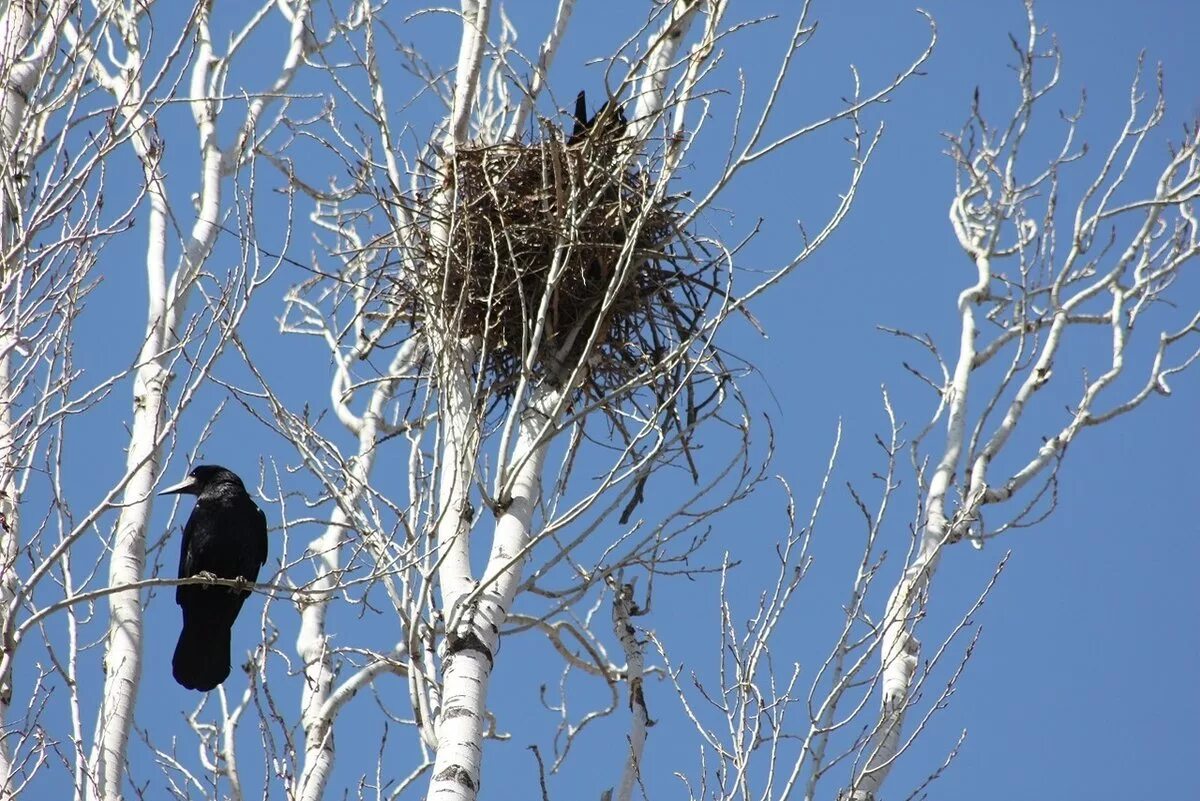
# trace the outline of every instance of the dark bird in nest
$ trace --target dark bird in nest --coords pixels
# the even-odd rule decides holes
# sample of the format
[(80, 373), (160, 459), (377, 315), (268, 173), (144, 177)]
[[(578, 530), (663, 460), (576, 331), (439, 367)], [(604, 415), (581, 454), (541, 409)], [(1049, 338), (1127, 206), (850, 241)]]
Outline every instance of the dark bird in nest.
[(594, 116), (588, 117), (585, 91), (581, 90), (577, 95), (574, 114), (574, 125), (566, 143), (570, 146), (580, 143), (587, 139), (595, 132), (608, 141), (616, 141), (623, 137), (626, 131), (628, 122), (623, 109), (620, 105), (614, 105), (607, 101), (601, 105)]
[[(266, 517), (247, 492), (241, 479), (230, 470), (213, 464), (194, 467), (185, 480), (162, 491), (160, 495), (183, 493), (197, 496), (197, 502), (184, 528), (178, 576), (182, 578), (196, 577), (234, 579), (255, 582), (266, 559), (268, 546)], [(172, 661), (174, 679), (183, 687), (207, 692), (221, 684), (230, 674), (231, 629), (250, 590), (213, 585), (189, 584), (176, 586), (176, 602), (182, 608), (183, 626)]]

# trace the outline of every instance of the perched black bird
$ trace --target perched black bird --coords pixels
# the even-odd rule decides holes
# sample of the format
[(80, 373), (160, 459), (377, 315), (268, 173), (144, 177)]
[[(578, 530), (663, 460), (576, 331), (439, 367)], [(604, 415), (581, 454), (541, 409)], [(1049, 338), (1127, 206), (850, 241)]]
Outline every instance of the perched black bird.
[[(580, 143), (591, 135), (594, 129), (607, 140), (615, 141), (624, 136), (628, 123), (623, 108), (618, 105), (611, 108), (609, 100), (602, 104), (593, 117), (588, 117), (585, 91), (581, 90), (577, 95), (574, 114), (574, 124), (567, 142), (568, 146)], [(599, 128), (595, 129), (598, 122)]]
[[(202, 465), (194, 468), (183, 482), (162, 491), (160, 495), (183, 493), (199, 496), (183, 531), (178, 577), (207, 576), (255, 582), (267, 556), (267, 528), (265, 516), (248, 494), (241, 479), (234, 473), (220, 466)], [(227, 587), (192, 584), (177, 586), (176, 601), (182, 610), (183, 626), (172, 660), (174, 677), (184, 688), (211, 691), (228, 677), (230, 670), (231, 628), (250, 592)]]

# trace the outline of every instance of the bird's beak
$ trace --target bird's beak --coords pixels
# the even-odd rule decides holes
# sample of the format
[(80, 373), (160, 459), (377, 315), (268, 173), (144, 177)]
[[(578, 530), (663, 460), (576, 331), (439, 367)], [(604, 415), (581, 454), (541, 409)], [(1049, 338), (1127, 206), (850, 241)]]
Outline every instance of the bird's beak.
[(163, 495), (183, 493), (190, 493), (199, 485), (199, 480), (192, 476), (188, 476), (181, 482), (171, 486), (159, 492), (158, 495)]

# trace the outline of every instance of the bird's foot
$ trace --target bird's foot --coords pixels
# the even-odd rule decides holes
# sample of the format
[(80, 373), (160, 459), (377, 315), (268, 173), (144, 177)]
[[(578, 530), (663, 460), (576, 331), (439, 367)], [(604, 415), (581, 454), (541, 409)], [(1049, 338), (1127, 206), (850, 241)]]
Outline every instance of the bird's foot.
[(194, 578), (201, 579), (206, 582), (211, 582), (219, 579), (220, 578), (213, 573), (208, 571), (201, 571), (191, 576)]

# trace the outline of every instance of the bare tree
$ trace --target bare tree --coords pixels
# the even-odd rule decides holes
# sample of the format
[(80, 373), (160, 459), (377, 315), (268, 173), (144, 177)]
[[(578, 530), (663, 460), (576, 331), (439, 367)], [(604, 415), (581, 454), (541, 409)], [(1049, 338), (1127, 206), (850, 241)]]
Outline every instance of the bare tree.
[[(1165, 109), (1161, 73), (1152, 78), (1149, 103), (1140, 61), (1130, 89), (1128, 118), (1078, 199), (1062, 197), (1061, 180), (1087, 150), (1075, 142), (1076, 125), (1084, 107), (1066, 117), (1061, 149), (1049, 163), (1026, 166), (1026, 146), (1036, 108), (1059, 83), (1061, 56), (1056, 45), (1046, 46), (1029, 0), (1025, 41), (1012, 40), (1021, 101), (1000, 125), (987, 122), (977, 98), (962, 132), (948, 139), (958, 178), (949, 217), (959, 244), (977, 268), (977, 280), (958, 295), (961, 335), (956, 352), (902, 331), (930, 351), (940, 372), (925, 380), (939, 395), (935, 414), (909, 445), (922, 500), (915, 549), (889, 599), (882, 621), (882, 712), (868, 746), (861, 752), (849, 798), (874, 799), (892, 764), (912, 741), (902, 730), (920, 667), (920, 646), (915, 634), (944, 547), (966, 540), (977, 546), (1007, 531), (1036, 524), (1054, 511), (1058, 473), (1069, 445), (1088, 427), (1106, 424), (1144, 404), (1154, 394), (1170, 394), (1169, 379), (1200, 357), (1193, 335), (1200, 333), (1200, 311), (1186, 307), (1182, 318), (1169, 312), (1165, 295), (1200, 250), (1195, 203), (1200, 194), (1200, 126), (1185, 127), (1183, 140), (1172, 148), (1154, 183), (1139, 191), (1126, 184), (1149, 136), (1161, 125)], [(1084, 369), (1082, 387), (1061, 423), (1041, 433), (1041, 445), (1016, 456), (1015, 469), (997, 476), (992, 467), (1018, 445), (1017, 433), (1035, 396), (1063, 382), (1053, 367), (1068, 343), (1098, 325), (1111, 333), (1111, 349), (1105, 360)], [(1135, 327), (1141, 336), (1155, 336), (1158, 344), (1147, 364), (1136, 366), (1130, 356)], [(1120, 397), (1111, 390), (1128, 371), (1140, 374), (1134, 390)], [(946, 439), (941, 447), (927, 445), (927, 436), (944, 420)], [(995, 381), (977, 377), (991, 363), (1002, 366)]]
[[(4, 675), (9, 678), (16, 650), (52, 608), (65, 608), (71, 617), (71, 640), (61, 660), (51, 651), (53, 670), (71, 695), (73, 773), (76, 797), (121, 798), (142, 662), (143, 583), (152, 495), (183, 411), (207, 377), (225, 341), (236, 331), (258, 276), (244, 260), (206, 289), (202, 311), (189, 308), (220, 229), (232, 206), (223, 196), (223, 183), (245, 166), (265, 111), (280, 101), (304, 49), (299, 43), (289, 49), (281, 75), (269, 93), (249, 103), (232, 144), (221, 147), (217, 133), (226, 61), (241, 41), (235, 37), (226, 56), (213, 52), (208, 3), (194, 5), (182, 30), (162, 31), (163, 49), (149, 47), (158, 33), (146, 6), (112, 4), (91, 11), (66, 0), (48, 3), (6, 3), (0, 22), (6, 90), (4, 106), (4, 253), (5, 341), (2, 359), (5, 373), (3, 483), (14, 510), (5, 528)], [(100, 251), (138, 218), (145, 219), (146, 329), (126, 368), (98, 383), (83, 385), (73, 359), (75, 330)], [(97, 501), (78, 505), (61, 477), (69, 417), (94, 413), (102, 399), (129, 380), (134, 398), (125, 469)], [(196, 126), (201, 161), (191, 231), (178, 237), (181, 255), (173, 271), (168, 266), (172, 227), (183, 225), (183, 212), (171, 204), (159, 126), (164, 100), (186, 99)], [(81, 646), (75, 636), (77, 606), (107, 596), (109, 609), (104, 661), (106, 678), (90, 754), (84, 754), (83, 715), (76, 672)], [(47, 737), (37, 729), (37, 692), (14, 748), (6, 738), (2, 769), (14, 794), (46, 762)], [(108, 555), (105, 583), (89, 568), (82, 579), (72, 577), (73, 553), (114, 514), (113, 534), (100, 538)], [(22, 528), (19, 511), (31, 474), (48, 474), (46, 517)], [(109, 179), (122, 170), (123, 149), (141, 169), (140, 190), (123, 198), (124, 182)], [(57, 583), (64, 597), (47, 608), (34, 600), (46, 580)], [(19, 578), (12, 568), (20, 555), (32, 568)], [(6, 678), (5, 708), (14, 693)], [(187, 91), (180, 96), (182, 78), (191, 78)], [(118, 212), (104, 212), (106, 196)]]
[[(1058, 52), (1042, 53), (1031, 5), (1027, 40), (1016, 46), (1021, 103), (999, 128), (986, 121), (979, 103), (949, 148), (960, 175), (949, 218), (978, 279), (958, 297), (959, 352), (905, 331), (933, 356), (936, 407), (926, 428), (909, 440), (887, 393), (877, 492), (850, 492), (864, 523), (860, 555), (841, 603), (841, 626), (820, 667), (804, 673), (779, 634), (805, 576), (841, 440), (840, 431), (811, 511), (800, 517), (787, 484), (772, 573), (734, 591), (736, 557), (710, 541), (720, 514), (766, 483), (773, 440), (739, 385), (749, 368), (725, 352), (723, 327), (820, 250), (849, 215), (884, 128), (868, 119), (924, 70), (938, 38), (932, 18), (890, 80), (867, 86), (852, 67), (842, 103), (803, 119), (780, 114), (783, 91), (816, 27), (807, 2), (788, 12), (791, 33), (771, 75), (730, 75), (724, 43), (774, 19), (734, 19), (724, 0), (654, 2), (601, 64), (605, 83), (573, 108), (551, 80), (576, 4), (560, 0), (534, 53), (521, 50), (508, 12), (489, 0), (463, 0), (453, 14), (457, 57), (413, 47), (397, 33), (404, 11), (388, 3), (132, 4), (25, 1), (0, 9), (2, 296), (0, 335), (0, 631), (0, 770), (8, 796), (41, 791), (67, 771), (75, 797), (326, 798), (355, 782), (359, 796), (474, 799), (483, 788), (486, 741), (506, 738), (490, 682), (509, 642), (545, 651), (543, 704), (560, 718), (547, 750), (533, 747), (542, 792), (598, 729), (619, 756), (607, 787), (572, 792), (628, 801), (650, 772), (642, 760), (653, 722), (649, 686), (672, 687), (701, 753), (697, 765), (671, 766), (692, 798), (876, 798), (888, 772), (955, 688), (974, 643), (968, 618), (988, 598), (991, 583), (922, 662), (916, 637), (942, 547), (986, 540), (1049, 514), (1063, 452), (1079, 431), (1135, 409), (1196, 358), (1185, 342), (1200, 316), (1166, 328), (1140, 390), (1114, 402), (1102, 394), (1123, 373), (1135, 321), (1143, 332), (1197, 246), (1198, 135), (1191, 129), (1143, 200), (1124, 200), (1134, 161), (1162, 117), (1161, 91), (1149, 112), (1135, 80), (1129, 121), (1080, 201), (1064, 248), (1059, 177), (1080, 159), (1071, 116), (1060, 155), (1030, 173), (1019, 160), (1037, 105), (1058, 82)], [(235, 414), (274, 446), (259, 466), (258, 491), (273, 523), (273, 574), (261, 585), (260, 641), (229, 680), (187, 715), (180, 733), (137, 728), (146, 604), (162, 602), (164, 542), (151, 535), (153, 490), (177, 448), (194, 460), (217, 424)], [(845, 138), (845, 175), (823, 220), (807, 225), (790, 256), (749, 282), (740, 257), (755, 229), (728, 241), (708, 224), (733, 180), (828, 132)], [(98, 381), (76, 367), (89, 291), (136, 239), (149, 297), (144, 335), (125, 343), (129, 364)], [(998, 457), (1027, 443), (1017, 432), (1033, 394), (1057, 383), (1051, 366), (1072, 331), (1100, 326), (1112, 331), (1112, 358), (1087, 380), (1066, 421), (1009, 476), (988, 478)], [(684, 671), (666, 636), (639, 626), (674, 581), (705, 576), (717, 582), (720, 650), (710, 670)], [(124, 469), (91, 501), (64, 464), (79, 438), (70, 421), (113, 418), (109, 395), (133, 390)], [(885, 606), (878, 594), (902, 473), (911, 467), (918, 485), (911, 552)], [(379, 746), (337, 747), (335, 728), (350, 721), (382, 726)], [(329, 364), (327, 399), (276, 370), (280, 360), (313, 373)], [(699, 185), (685, 170), (715, 139), (725, 157)], [(716, 93), (733, 90), (735, 112), (723, 128), (708, 114)], [(81, 678), (103, 651), (104, 688)], [(930, 678), (941, 661), (958, 665), (947, 682)], [(196, 166), (170, 160), (195, 142)], [(983, 524), (989, 506), (1017, 510)], [(272, 319), (278, 337), (256, 335)]]
[[(629, 620), (644, 608), (623, 575), (690, 573), (689, 560), (704, 543), (706, 521), (759, 483), (738, 377), (715, 344), (720, 325), (816, 251), (845, 217), (878, 138), (858, 125), (861, 111), (886, 99), (918, 71), (932, 50), (933, 38), (892, 81), (867, 93), (855, 83), (845, 107), (768, 140), (765, 132), (796, 52), (813, 30), (802, 8), (770, 95), (758, 109), (741, 106), (725, 166), (711, 186), (686, 198), (668, 190), (697, 135), (686, 122), (703, 109), (720, 41), (744, 24), (726, 23), (724, 3), (673, 3), (660, 6), (609, 69), (614, 75), (603, 110), (567, 124), (532, 117), (573, 7), (562, 3), (526, 86), (517, 77), (527, 72), (503, 22), (499, 42), (488, 41), (490, 4), (463, 3), (461, 45), (452, 83), (425, 72), (417, 54), (407, 56), (445, 106), (445, 119), (430, 143), (402, 163), (379, 54), (380, 27), (366, 11), (339, 51), (325, 68), (341, 91), (350, 92), (349, 62), (366, 75), (369, 95), (348, 98), (353, 111), (293, 121), (293, 128), (343, 154), (354, 178), (320, 190), (282, 150), (270, 158), (315, 205), (311, 220), (328, 234), (324, 267), (288, 295), (284, 331), (319, 337), (334, 358), (333, 410), (359, 442), (356, 455), (341, 456), (338, 447), (272, 396), (269, 416), (321, 478), (320, 494), (339, 499), (334, 525), (309, 547), (323, 581), (350, 569), (337, 554), (357, 539), (367, 575), (378, 575), (402, 625), (349, 678), (336, 678), (334, 664), (362, 646), (333, 646), (325, 625), (331, 595), (304, 605), (299, 654), (305, 670), (305, 746), (292, 791), (305, 799), (323, 797), (335, 755), (329, 714), (365, 676), (396, 671), (406, 674), (432, 796), (472, 799), (480, 789), (482, 741), (497, 734), (488, 711), (488, 686), (502, 633), (527, 631), (547, 637), (571, 669), (628, 684), (634, 716), (629, 755), (616, 797), (631, 797), (649, 719), (642, 698), (642, 649)], [(837, 124), (849, 130), (850, 165), (840, 204), (794, 257), (751, 288), (732, 284), (737, 247), (698, 234), (697, 222), (737, 173), (799, 139)], [(379, 442), (401, 436), (409, 442), (407, 492), (400, 495), (362, 473)], [(607, 657), (603, 632), (575, 622), (577, 607), (609, 592), (626, 666)], [(635, 517), (648, 482), (673, 485), (668, 473), (677, 466), (695, 483), (652, 524)], [(728, 459), (700, 458), (695, 438), (712, 428), (725, 428), (733, 446)], [(387, 421), (373, 399), (355, 413), (355, 396), (379, 397), (404, 383)], [(565, 724), (556, 770), (578, 731), (613, 707)], [(551, 453), (558, 463), (556, 481), (543, 483)], [(398, 355), (373, 367), (375, 353), (387, 346)], [(471, 558), (483, 537), (488, 559)], [(273, 395), (266, 380), (253, 393)], [(597, 479), (577, 476), (580, 463)]]

